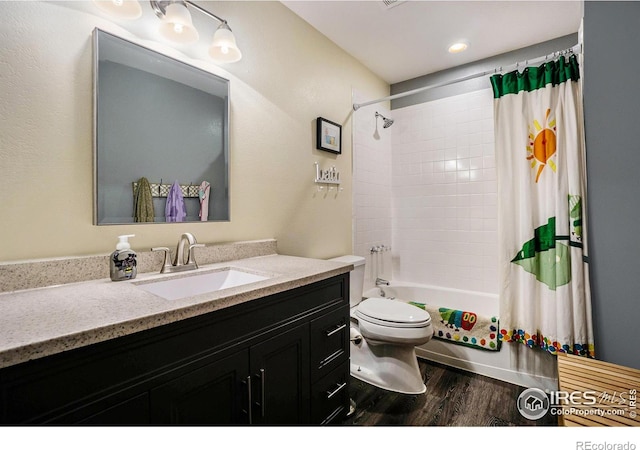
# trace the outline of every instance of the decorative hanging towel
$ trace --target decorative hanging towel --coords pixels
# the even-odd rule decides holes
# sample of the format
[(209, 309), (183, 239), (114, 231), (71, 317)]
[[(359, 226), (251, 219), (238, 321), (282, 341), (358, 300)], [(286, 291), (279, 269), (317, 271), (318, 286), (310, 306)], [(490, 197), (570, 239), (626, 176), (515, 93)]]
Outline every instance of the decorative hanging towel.
[(409, 302), (409, 304), (416, 306), (428, 312), (431, 318), (431, 322), (434, 329), (434, 337), (467, 346), (488, 350), (498, 351), (500, 348), (500, 342), (498, 336), (498, 332), (499, 322), (497, 317), (491, 317), (481, 316), (475, 313), (471, 312), (439, 307), (417, 302)]
[(582, 109), (582, 96), (577, 58), (573, 54), (566, 61), (564, 57), (542, 65), (491, 77), (494, 95), (495, 145), (498, 182), (500, 299), (501, 339), (508, 342), (518, 342), (530, 347), (539, 347), (551, 353), (563, 352), (594, 357), (594, 352), (585, 217), (586, 187), (586, 166)]
[(186, 210), (184, 202), (184, 199), (181, 188), (177, 180), (176, 180), (171, 187), (167, 196), (165, 211), (166, 222), (183, 222), (186, 216)]
[(154, 209), (150, 183), (144, 176), (138, 180), (134, 198), (134, 222), (154, 222)]
[(210, 187), (210, 183), (204, 180), (200, 185), (198, 190), (198, 194), (200, 203), (200, 209), (199, 216), (201, 221), (208, 221), (209, 197)]

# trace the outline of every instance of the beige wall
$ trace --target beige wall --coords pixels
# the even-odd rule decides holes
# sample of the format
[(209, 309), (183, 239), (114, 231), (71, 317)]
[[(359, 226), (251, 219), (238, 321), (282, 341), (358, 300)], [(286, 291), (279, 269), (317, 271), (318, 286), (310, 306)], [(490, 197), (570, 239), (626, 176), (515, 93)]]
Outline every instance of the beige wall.
[[(0, 262), (76, 255), (105, 254), (113, 250), (117, 235), (133, 233), (132, 248), (142, 250), (161, 245), (174, 246), (183, 231), (192, 232), (200, 242), (211, 243), (276, 237), (280, 253), (321, 258), (352, 252), (351, 199), (351, 88), (373, 98), (388, 95), (389, 86), (278, 2), (198, 2), (228, 20), (243, 51), (243, 61), (223, 67), (192, 59), (163, 44), (147, 40), (157, 19), (151, 16), (134, 24), (116, 24), (92, 10), (91, 3), (0, 2), (0, 193), (2, 220), (0, 239)], [(96, 27), (147, 45), (231, 80), (231, 222), (210, 223), (98, 226), (92, 225), (92, 55), (91, 32)], [(343, 124), (343, 154), (339, 157), (315, 149), (315, 119), (318, 115)], [(316, 193), (314, 161), (340, 169), (344, 190), (336, 196)], [(201, 42), (211, 39), (207, 32), (201, 32)], [(148, 2), (140, 2), (147, 12)]]

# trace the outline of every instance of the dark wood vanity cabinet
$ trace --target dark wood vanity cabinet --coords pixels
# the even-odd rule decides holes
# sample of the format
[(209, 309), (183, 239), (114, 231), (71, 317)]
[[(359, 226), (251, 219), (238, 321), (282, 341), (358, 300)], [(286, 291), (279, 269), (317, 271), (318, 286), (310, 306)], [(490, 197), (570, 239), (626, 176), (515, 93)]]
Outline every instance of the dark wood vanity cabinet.
[(25, 363), (0, 370), (0, 421), (5, 424), (156, 424), (199, 425), (258, 424), (262, 425), (323, 424), (339, 422), (348, 411), (349, 356), (348, 295), (349, 273), (196, 317)]
[(300, 325), (220, 360), (208, 364), (194, 371), (179, 377), (151, 391), (152, 423), (163, 424), (309, 424), (309, 373), (308, 356), (309, 342), (307, 325)]

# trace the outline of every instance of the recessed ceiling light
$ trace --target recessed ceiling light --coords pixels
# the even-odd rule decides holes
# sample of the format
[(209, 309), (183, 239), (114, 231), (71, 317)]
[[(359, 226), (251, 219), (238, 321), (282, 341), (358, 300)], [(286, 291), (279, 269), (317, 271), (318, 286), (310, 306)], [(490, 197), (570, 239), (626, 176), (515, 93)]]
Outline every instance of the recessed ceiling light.
[(468, 47), (468, 43), (464, 41), (460, 41), (453, 44), (447, 50), (451, 53), (459, 53), (467, 49)]

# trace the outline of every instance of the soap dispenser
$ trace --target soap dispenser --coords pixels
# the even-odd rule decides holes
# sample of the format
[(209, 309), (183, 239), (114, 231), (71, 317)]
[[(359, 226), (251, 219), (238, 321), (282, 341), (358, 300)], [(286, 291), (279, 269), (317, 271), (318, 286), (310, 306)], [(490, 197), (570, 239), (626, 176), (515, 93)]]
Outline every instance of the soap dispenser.
[(128, 241), (128, 237), (133, 237), (136, 235), (122, 235), (118, 237), (119, 241), (116, 246), (116, 250), (111, 254), (110, 261), (110, 272), (111, 280), (114, 281), (130, 280), (135, 278), (137, 274), (137, 268), (136, 253), (132, 250)]

